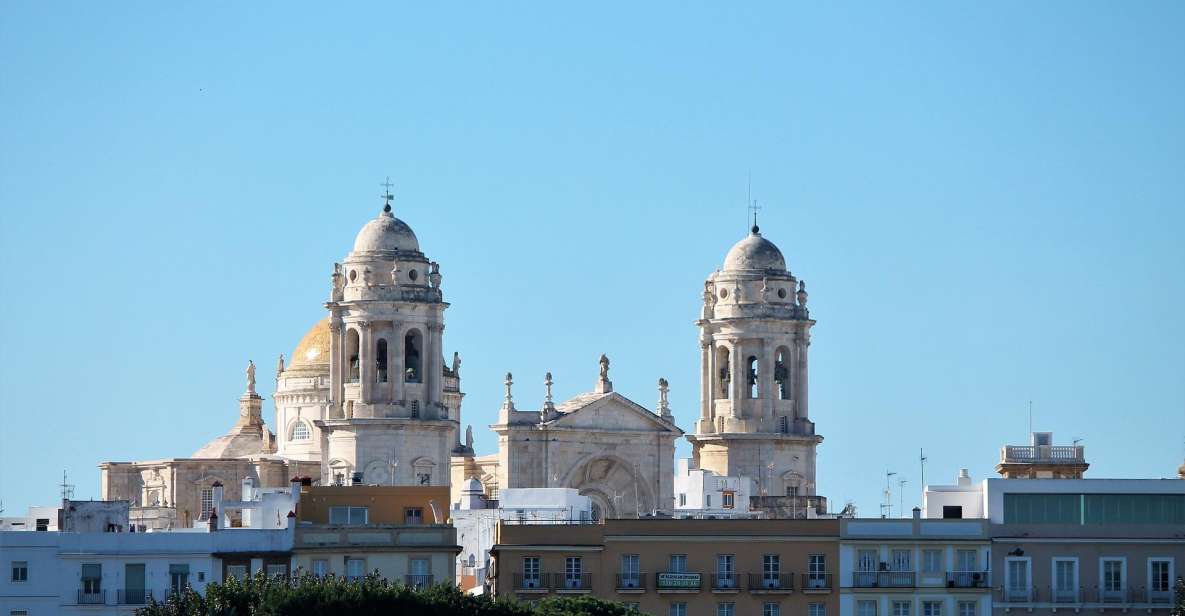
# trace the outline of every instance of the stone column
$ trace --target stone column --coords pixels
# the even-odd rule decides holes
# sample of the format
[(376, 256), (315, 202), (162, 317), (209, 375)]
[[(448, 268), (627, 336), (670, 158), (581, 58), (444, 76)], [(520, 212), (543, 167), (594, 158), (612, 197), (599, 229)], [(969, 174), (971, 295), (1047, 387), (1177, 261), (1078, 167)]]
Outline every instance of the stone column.
[(359, 341), (359, 360), (360, 402), (365, 403), (371, 402), (373, 384), (375, 379), (374, 360), (374, 346), (371, 325), (368, 321), (361, 321), (357, 323), (360, 332)]
[(421, 360), (423, 375), (424, 392), (426, 405), (434, 407), (441, 399), (439, 390), (441, 381), (440, 349), (441, 343), (440, 339), (444, 326), (430, 323), (427, 327), (428, 335), (425, 336), (424, 350)]
[(329, 414), (331, 418), (344, 416), (344, 401), (343, 368), (345, 364), (342, 359), (344, 355), (342, 333), (342, 322), (340, 317), (336, 312), (331, 316), (330, 325), (330, 360), (331, 364), (330, 375), (330, 405)]
[(391, 400), (395, 402), (405, 397), (404, 380), (405, 376), (404, 355), (405, 351), (404, 346), (405, 329), (397, 323), (393, 323), (392, 330), (393, 339), (388, 343), (389, 357), (388, 370), (390, 377)]
[(777, 384), (775, 380), (776, 355), (778, 346), (776, 341), (769, 345), (763, 340), (763, 352), (762, 357), (763, 365), (761, 373), (762, 377), (761, 388), (763, 398), (762, 402), (763, 416), (775, 430), (775, 406), (777, 398)]
[(809, 419), (808, 406), (807, 402), (808, 398), (807, 383), (808, 379), (808, 364), (807, 360), (809, 344), (809, 338), (805, 335), (797, 341), (798, 355), (798, 377), (796, 385), (796, 390), (797, 394), (796, 399), (797, 416), (805, 419)]
[(734, 343), (730, 358), (731, 368), (731, 380), (730, 385), (732, 401), (731, 405), (731, 416), (735, 418), (742, 418), (741, 409), (746, 396), (747, 380), (744, 363), (745, 362), (743, 348), (739, 340)]
[(711, 421), (711, 410), (714, 398), (714, 388), (713, 384), (714, 376), (714, 355), (710, 341), (701, 341), (701, 420)]

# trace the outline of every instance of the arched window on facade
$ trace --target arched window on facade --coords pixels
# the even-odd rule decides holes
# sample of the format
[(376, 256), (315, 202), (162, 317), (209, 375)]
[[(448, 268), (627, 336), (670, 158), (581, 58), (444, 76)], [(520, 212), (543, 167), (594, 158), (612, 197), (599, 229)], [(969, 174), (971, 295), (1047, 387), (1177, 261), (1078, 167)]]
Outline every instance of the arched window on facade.
[(417, 383), (421, 381), (422, 377), (421, 370), (421, 357), (422, 337), (418, 331), (414, 330), (409, 332), (405, 337), (404, 344), (404, 361), (405, 381)]
[(730, 366), (730, 354), (728, 348), (721, 346), (717, 348), (716, 357), (716, 361), (718, 384), (717, 399), (728, 399), (730, 396), (730, 383), (731, 379)]
[(351, 328), (347, 330), (347, 352), (349, 371), (349, 381), (355, 383), (359, 381), (360, 377), (359, 348), (359, 336), (357, 331)]
[(746, 374), (748, 390), (748, 397), (752, 399), (760, 397), (759, 388), (758, 359), (754, 356), (749, 356), (746, 362)]
[(293, 424), (290, 435), (290, 441), (305, 441), (310, 439), (311, 433), (307, 423), (299, 420)]
[(385, 339), (380, 338), (376, 344), (376, 369), (378, 382), (387, 382), (388, 378), (387, 369), (388, 371), (387, 343)]
[(790, 399), (789, 359), (789, 350), (785, 347), (780, 347), (777, 351), (774, 372), (774, 376), (777, 387), (777, 395), (779, 400), (786, 400)]

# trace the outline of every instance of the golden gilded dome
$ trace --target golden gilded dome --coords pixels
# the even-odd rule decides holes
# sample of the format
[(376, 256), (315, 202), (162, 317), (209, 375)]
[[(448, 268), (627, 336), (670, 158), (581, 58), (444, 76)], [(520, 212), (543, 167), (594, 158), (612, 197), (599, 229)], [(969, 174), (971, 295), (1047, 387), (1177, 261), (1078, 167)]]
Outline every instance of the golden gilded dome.
[(318, 366), (328, 364), (330, 357), (330, 336), (329, 317), (325, 317), (314, 325), (304, 336), (298, 344), (290, 359), (289, 368)]

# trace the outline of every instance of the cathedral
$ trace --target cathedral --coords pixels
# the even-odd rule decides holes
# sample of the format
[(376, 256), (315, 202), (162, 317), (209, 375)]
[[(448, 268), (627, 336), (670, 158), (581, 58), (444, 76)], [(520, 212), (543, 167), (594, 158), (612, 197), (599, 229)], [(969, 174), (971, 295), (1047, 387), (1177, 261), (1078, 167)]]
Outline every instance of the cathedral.
[[(393, 215), (389, 193), (379, 215), (362, 226), (344, 260), (333, 265), (326, 314), (299, 341), (288, 360), (281, 354), (276, 366), (273, 433), (263, 421), (263, 398), (255, 390), (255, 365), (250, 363), (235, 425), (188, 457), (135, 462), (107, 462), (100, 464), (103, 499), (131, 501), (133, 523), (142, 528), (188, 527), (209, 516), (213, 484), (224, 485), (227, 499), (238, 499), (246, 489), (284, 487), (300, 476), (322, 484), (451, 486), (455, 498), (471, 479), (479, 481), (491, 501), (504, 488), (573, 488), (591, 499), (595, 514), (608, 518), (673, 514), (674, 443), (685, 434), (674, 422), (665, 378), (657, 379), (657, 407), (652, 410), (613, 390), (609, 357), (601, 356), (592, 390), (559, 403), (552, 399), (552, 374), (544, 376), (545, 400), (537, 410), (518, 409), (513, 399), (513, 375), (505, 375), (505, 397), (492, 428), (498, 437), (498, 452), (478, 457), (473, 448), (472, 427), (461, 432), (460, 354), (446, 362), (443, 340), (446, 310), (440, 265), (426, 256), (410, 226)], [(694, 468), (751, 481), (757, 494), (793, 497), (815, 496), (815, 448), (822, 441), (809, 418), (807, 402), (807, 353), (811, 326), (804, 283), (788, 271), (782, 252), (753, 226), (750, 234), (731, 248), (720, 268), (705, 281), (700, 319), (701, 373), (700, 412), (691, 441)]]

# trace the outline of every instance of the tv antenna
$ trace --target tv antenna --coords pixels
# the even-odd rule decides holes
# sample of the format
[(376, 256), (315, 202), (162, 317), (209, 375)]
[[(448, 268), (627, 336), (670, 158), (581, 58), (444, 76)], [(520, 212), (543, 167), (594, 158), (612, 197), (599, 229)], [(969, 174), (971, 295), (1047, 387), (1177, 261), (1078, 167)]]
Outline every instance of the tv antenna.
[(899, 509), (900, 513), (904, 518), (904, 509), (903, 505), (904, 491), (903, 487), (907, 483), (907, 479), (903, 478), (898, 479), (899, 493)]
[(63, 469), (63, 476), (62, 483), (58, 485), (61, 489), (61, 498), (64, 500), (72, 499), (74, 494), (75, 485), (67, 483), (67, 471)]
[(921, 482), (920, 488), (922, 495), (922, 504), (925, 505), (925, 482), (924, 478), (925, 474), (925, 465), (928, 458), (924, 454), (924, 449), (920, 448), (919, 451), (919, 459), (921, 471), (920, 483)]
[(890, 483), (891, 477), (898, 474), (895, 472), (886, 471), (886, 486), (884, 492), (884, 502), (882, 505), (882, 517), (891, 518), (891, 485)]

